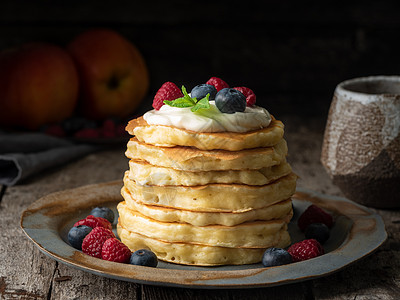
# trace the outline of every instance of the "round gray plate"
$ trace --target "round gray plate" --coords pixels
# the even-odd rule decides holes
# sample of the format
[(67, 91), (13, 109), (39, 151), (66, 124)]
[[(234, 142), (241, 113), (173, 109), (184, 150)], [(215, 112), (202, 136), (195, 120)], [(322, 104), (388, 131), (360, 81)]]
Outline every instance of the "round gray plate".
[(317, 278), (331, 274), (368, 255), (378, 248), (385, 240), (387, 236), (381, 217), (367, 208), (343, 198), (324, 195), (299, 188), (293, 197), (294, 209), (294, 216), (289, 226), (289, 232), (293, 243), (304, 239), (304, 235), (297, 227), (297, 218), (312, 202), (330, 212), (335, 217), (335, 224), (331, 231), (331, 238), (324, 244), (325, 254), (321, 256), (305, 261), (277, 267), (266, 268), (259, 264), (237, 266), (203, 267), (186, 266), (162, 262), (155, 268), (137, 266), (106, 261), (86, 255), (70, 246), (66, 239), (68, 231), (76, 221), (85, 218), (93, 207), (100, 206), (109, 206), (116, 213), (116, 204), (123, 200), (120, 195), (121, 181), (105, 183), (85, 186), (51, 194), (40, 199), (30, 205), (23, 213), (21, 219), (21, 227), (25, 233), (43, 253), (60, 262), (79, 269), (98, 275), (121, 280), (154, 285), (199, 288), (249, 288), (279, 285)]

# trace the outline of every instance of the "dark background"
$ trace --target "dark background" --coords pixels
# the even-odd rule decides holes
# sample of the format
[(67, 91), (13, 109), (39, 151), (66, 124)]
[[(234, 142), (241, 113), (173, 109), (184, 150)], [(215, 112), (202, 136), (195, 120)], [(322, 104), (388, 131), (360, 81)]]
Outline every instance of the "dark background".
[(116, 30), (134, 43), (145, 57), (151, 75), (151, 85), (148, 97), (141, 110), (150, 108), (152, 97), (164, 81), (174, 81), (179, 87), (183, 84), (189, 89), (213, 76), (221, 77), (232, 86), (248, 86), (255, 91), (259, 103), (275, 115), (303, 115), (307, 117), (326, 116), (335, 86), (341, 81), (359, 76), (399, 74), (400, 62), (400, 13), (398, 1), (373, 1), (369, 0), (353, 2), (327, 1), (174, 1), (15, 1), (9, 0), (0, 2), (0, 48), (2, 49), (30, 41), (46, 41), (64, 46), (78, 34), (89, 28), (104, 27)]

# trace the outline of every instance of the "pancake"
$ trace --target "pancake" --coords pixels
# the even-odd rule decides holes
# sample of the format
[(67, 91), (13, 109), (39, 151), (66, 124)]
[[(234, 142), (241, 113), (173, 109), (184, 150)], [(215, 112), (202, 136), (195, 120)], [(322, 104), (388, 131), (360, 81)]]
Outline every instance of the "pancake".
[[(120, 202), (117, 207), (119, 215), (117, 231), (121, 241), (133, 251), (144, 248), (153, 251), (160, 260), (174, 263), (200, 266), (231, 265), (240, 265), (260, 262), (266, 248), (274, 247), (283, 248), (290, 244), (290, 236), (288, 232), (288, 224), (293, 215), (292, 202), (290, 198), (295, 193), (297, 177), (286, 160), (288, 150), (284, 135), (284, 126), (282, 122), (273, 118), (271, 122), (257, 123), (250, 113), (244, 121), (255, 124), (258, 129), (245, 132), (212, 132), (193, 131), (172, 126), (148, 124), (142, 117), (131, 120), (125, 128), (133, 136), (128, 143), (125, 154), (129, 159), (129, 170), (125, 172), (121, 194), (125, 201)], [(172, 108), (178, 111), (178, 115), (193, 121), (191, 109), (185, 109), (185, 115), (180, 109)], [(237, 127), (236, 120), (231, 123), (229, 128)], [(221, 114), (221, 118), (228, 117)]]
[(269, 147), (243, 150), (239, 151), (215, 150), (205, 151), (207, 150), (199, 150), (195, 148), (179, 146), (173, 147), (159, 147), (141, 142), (135, 138), (131, 138), (127, 146), (126, 156), (131, 159), (139, 159), (144, 160), (153, 165), (165, 167), (171, 167), (175, 169), (191, 171), (231, 170), (258, 169), (277, 165), (284, 161), (288, 151), (287, 144), (284, 139), (280, 140), (276, 145)]
[(120, 202), (117, 207), (119, 214), (119, 224), (124, 228), (131, 232), (135, 232), (151, 238), (174, 243), (179, 242), (212, 246), (240, 248), (264, 248), (269, 246), (274, 243), (279, 236), (279, 232), (283, 230), (287, 230), (287, 225), (292, 216), (292, 212), (281, 219), (266, 221), (259, 221), (247, 222), (234, 226), (215, 225), (201, 226), (195, 226), (186, 223), (168, 222), (161, 222), (143, 215), (139, 212), (128, 208), (125, 202)]
[(197, 171), (199, 172), (177, 170), (170, 168), (154, 166), (144, 161), (136, 160), (130, 160), (129, 165), (129, 178), (141, 185), (162, 185), (191, 186), (204, 185), (214, 183), (233, 184), (264, 185), (276, 180), (291, 173), (292, 170), (290, 166), (286, 161), (274, 166), (255, 170), (241, 170), (219, 171)]
[(242, 213), (218, 212), (201, 212), (179, 209), (170, 208), (152, 205), (146, 205), (137, 201), (132, 197), (127, 189), (123, 186), (121, 193), (128, 207), (156, 220), (163, 222), (173, 222), (186, 223), (198, 226), (217, 225), (234, 226), (248, 221), (280, 219), (289, 214), (292, 209), (292, 204), (291, 199), (288, 199), (264, 208), (250, 210)]
[[(171, 243), (147, 237), (127, 230), (118, 224), (117, 229), (118, 235), (123, 243), (129, 247), (132, 252), (141, 249), (149, 249), (157, 255), (158, 259), (169, 262), (181, 264), (203, 266), (228, 265), (240, 265), (260, 262), (265, 250), (264, 248), (234, 248), (211, 246), (183, 243)], [(268, 247), (277, 247), (282, 248), (287, 247), (290, 243), (290, 237), (287, 231), (281, 231), (279, 238), (273, 244)]]
[(194, 147), (198, 149), (205, 150), (224, 149), (222, 150), (237, 151), (247, 149), (263, 147), (269, 147), (277, 144), (283, 138), (284, 130), (283, 122), (273, 119), (268, 127), (257, 130), (242, 133), (222, 132), (195, 132), (170, 126), (156, 125), (150, 125), (141, 117), (130, 121), (126, 128), (129, 133), (136, 136), (138, 140), (152, 145), (165, 147), (182, 146)]
[(140, 185), (130, 179), (126, 171), (124, 178), (124, 184), (131, 194), (133, 198), (142, 203), (150, 205), (157, 205), (189, 210), (215, 212), (243, 212), (268, 206), (289, 198), (294, 194), (296, 185), (297, 176), (293, 173), (283, 177), (269, 184), (260, 186), (253, 186), (238, 184), (212, 184), (192, 187), (182, 186), (172, 186)]

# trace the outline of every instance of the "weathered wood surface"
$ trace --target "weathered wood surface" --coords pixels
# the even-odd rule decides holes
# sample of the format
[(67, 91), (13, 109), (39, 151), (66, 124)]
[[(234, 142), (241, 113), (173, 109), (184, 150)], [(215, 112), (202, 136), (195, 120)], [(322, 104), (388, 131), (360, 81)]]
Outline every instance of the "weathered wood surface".
[[(29, 180), (18, 186), (7, 188), (0, 205), (0, 299), (217, 299), (399, 299), (400, 293), (400, 210), (390, 211), (378, 210), (384, 219), (389, 237), (382, 247), (372, 255), (335, 274), (315, 280), (278, 287), (253, 289), (231, 290), (208, 290), (158, 287), (124, 282), (96, 276), (58, 263), (41, 253), (25, 236), (19, 226), (21, 213), (27, 206), (38, 198), (52, 192), (94, 183), (120, 179), (127, 166), (127, 160), (124, 156), (124, 146), (112, 150), (108, 150), (89, 155), (62, 168), (46, 172)], [(340, 190), (333, 185), (319, 161), (324, 123), (317, 120), (306, 124), (298, 123), (289, 118), (283, 120), (286, 124), (286, 136), (289, 146), (289, 160), (300, 179), (297, 185), (328, 194), (341, 195)]]

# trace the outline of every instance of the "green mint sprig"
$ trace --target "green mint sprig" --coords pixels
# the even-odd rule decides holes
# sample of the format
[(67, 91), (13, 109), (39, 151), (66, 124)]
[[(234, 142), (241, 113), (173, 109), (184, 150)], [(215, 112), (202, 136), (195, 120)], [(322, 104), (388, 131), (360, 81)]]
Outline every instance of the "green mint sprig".
[(171, 101), (167, 100), (164, 100), (163, 103), (173, 107), (185, 108), (186, 107), (191, 107), (191, 111), (194, 112), (198, 111), (200, 109), (210, 109), (209, 98), (210, 95), (208, 94), (203, 98), (199, 100), (196, 99), (198, 98), (191, 98), (187, 92), (186, 88), (182, 85), (182, 92), (184, 96)]

